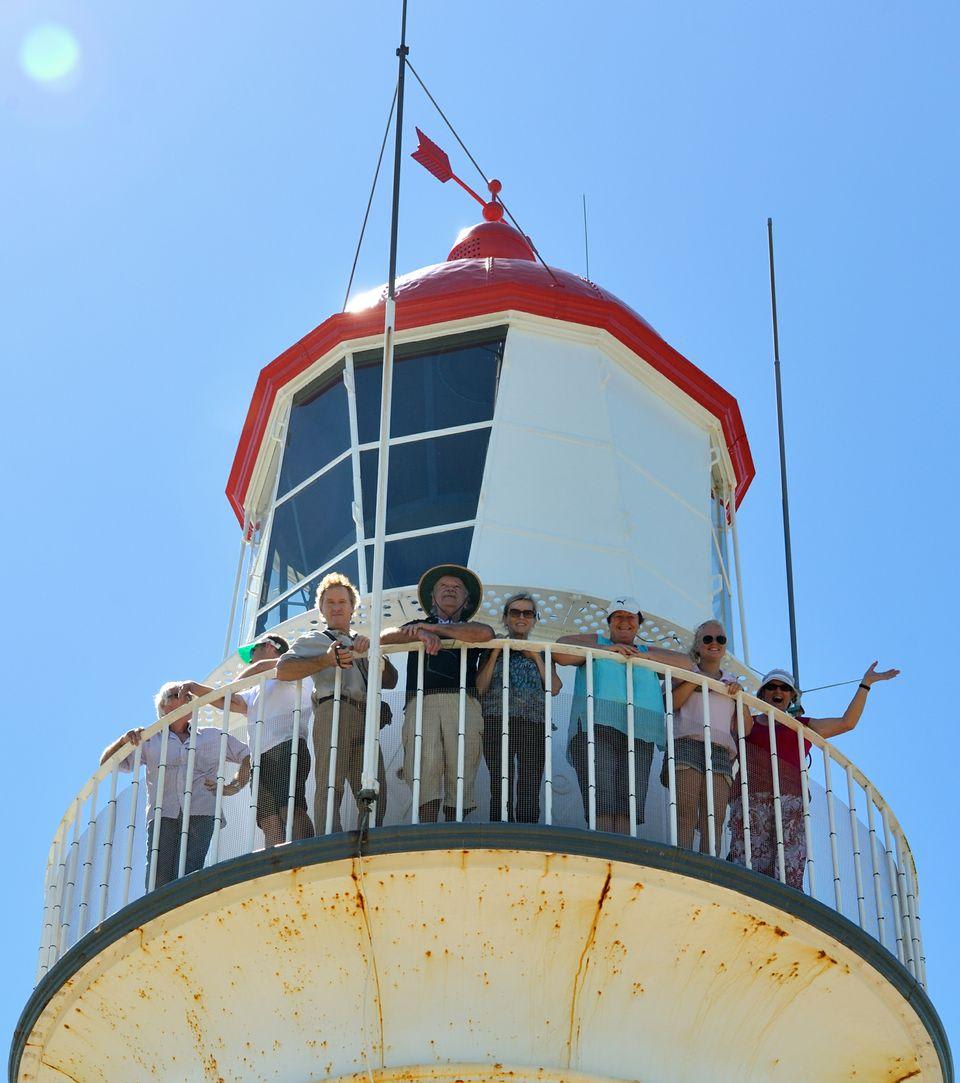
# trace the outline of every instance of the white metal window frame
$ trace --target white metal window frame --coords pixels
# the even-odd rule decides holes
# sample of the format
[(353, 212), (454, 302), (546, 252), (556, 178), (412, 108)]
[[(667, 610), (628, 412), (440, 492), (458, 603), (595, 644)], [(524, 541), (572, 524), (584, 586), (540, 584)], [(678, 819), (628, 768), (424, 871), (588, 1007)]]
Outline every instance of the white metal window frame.
[[(324, 361), (320, 371), (312, 371), (309, 378), (290, 390), (284, 403), (282, 419), (274, 429), (284, 434), (288, 431), (295, 395), (343, 360), (344, 366), (341, 374), (347, 394), (350, 446), (323, 465), (311, 475), (280, 496), (279, 484), (283, 447), (277, 460), (270, 502), (260, 535), (258, 566), (251, 577), (248, 595), (256, 589), (256, 606), (249, 619), (248, 635), (252, 636), (259, 618), (298, 592), (312, 579), (356, 552), (358, 561), (358, 584), (361, 594), (367, 593), (363, 499), (360, 460), (361, 452), (377, 449), (377, 441), (359, 442), (354, 358), (367, 350), (348, 349), (344, 354), (336, 350)], [(284, 592), (260, 604), (259, 599), (264, 579), (269, 572), (266, 563), (268, 558), (274, 518), (277, 508), (306, 489), (318, 479), (349, 459), (351, 460), (353, 491), (352, 514), (356, 532), (356, 542), (304, 575)], [(493, 428), (493, 416), (489, 420), (429, 430), (390, 438), (391, 447)], [(431, 526), (387, 535), (385, 543), (436, 533), (475, 527), (475, 517), (469, 520)], [(462, 330), (479, 331), (504, 327), (503, 320), (495, 320)], [(412, 343), (427, 342), (431, 339), (452, 337), (448, 329), (444, 334), (409, 338)]]

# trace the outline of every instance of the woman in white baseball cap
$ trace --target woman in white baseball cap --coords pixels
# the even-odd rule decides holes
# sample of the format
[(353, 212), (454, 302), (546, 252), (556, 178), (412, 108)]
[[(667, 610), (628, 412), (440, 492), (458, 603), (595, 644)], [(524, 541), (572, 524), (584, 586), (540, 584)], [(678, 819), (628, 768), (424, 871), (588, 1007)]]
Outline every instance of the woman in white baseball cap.
[[(777, 843), (770, 736), (767, 718), (759, 713), (746, 739), (752, 870), (778, 878)], [(802, 891), (807, 854), (803, 815), (801, 760), (797, 734), (788, 726), (775, 720), (775, 732), (786, 884)], [(871, 688), (875, 683), (896, 677), (900, 670), (877, 671), (875, 660), (866, 671), (846, 710), (841, 717), (817, 718), (796, 714), (797, 721), (826, 739), (848, 732), (859, 722)], [(799, 703), (800, 691), (793, 676), (784, 669), (775, 669), (764, 675), (757, 697), (780, 711), (793, 714)], [(731, 842), (728, 860), (746, 865), (743, 810), (740, 789), (736, 786), (730, 804), (730, 821)], [(809, 754), (811, 743), (804, 738), (804, 758)]]

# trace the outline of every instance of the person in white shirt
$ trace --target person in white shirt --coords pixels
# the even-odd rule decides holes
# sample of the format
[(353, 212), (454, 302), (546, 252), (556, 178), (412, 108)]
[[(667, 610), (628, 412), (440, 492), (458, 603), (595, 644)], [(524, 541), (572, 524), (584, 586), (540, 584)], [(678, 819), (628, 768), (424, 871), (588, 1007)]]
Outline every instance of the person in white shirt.
[[(231, 699), (231, 710), (247, 715), (247, 744), (255, 752), (257, 747), (256, 728), (258, 717), (262, 717), (256, 819), (263, 833), (266, 848), (285, 842), (287, 814), (290, 791), (294, 725), (298, 706), (300, 710), (298, 729), (297, 755), (293, 794), (292, 839), (297, 840), (314, 836), (314, 826), (307, 809), (306, 784), (312, 763), (306, 741), (313, 684), (308, 676), (303, 682), (299, 703), (296, 684), (271, 678), (265, 681), (262, 713), (260, 709), (260, 684), (234, 693)], [(239, 674), (240, 678), (276, 668), (277, 660), (288, 651), (287, 641), (278, 635), (270, 634), (238, 650), (241, 660), (252, 663)]]
[[(162, 730), (142, 741), (143, 727), (129, 730), (104, 750), (101, 765), (126, 745), (141, 746), (141, 761), (146, 770), (147, 790), (147, 863), (145, 881), (149, 885), (150, 854), (154, 836), (154, 821), (159, 799), (160, 821), (155, 886), (160, 887), (177, 877), (182, 830), (185, 793), (191, 792), (190, 817), (187, 832), (185, 873), (190, 873), (203, 867), (214, 828), (218, 769), (222, 732), (217, 727), (199, 727), (191, 734), (191, 715), (186, 713), (170, 724), (166, 739), (164, 786), (162, 796), (157, 793), (164, 734)], [(204, 687), (192, 682), (170, 682), (162, 686), (154, 698), (158, 719), (186, 705)], [(250, 773), (249, 749), (245, 743), (227, 734), (225, 760), (239, 765), (235, 777), (223, 785), (222, 795), (229, 796), (244, 788)], [(121, 771), (132, 771), (135, 754), (132, 750), (118, 765)], [(192, 779), (187, 777), (191, 736), (195, 747)]]

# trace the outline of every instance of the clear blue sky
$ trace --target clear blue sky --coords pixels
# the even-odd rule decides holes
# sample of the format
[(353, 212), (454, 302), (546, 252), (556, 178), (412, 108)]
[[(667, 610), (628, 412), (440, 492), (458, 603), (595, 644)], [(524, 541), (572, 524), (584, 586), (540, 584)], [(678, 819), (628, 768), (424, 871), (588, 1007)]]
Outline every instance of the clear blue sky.
[[(872, 691), (864, 721), (841, 745), (891, 801), (917, 854), (931, 994), (956, 1044), (960, 1036), (955, 920), (957, 791), (947, 676), (956, 666), (956, 503), (948, 479), (956, 443), (957, 35), (960, 12), (951, 3), (674, 4), (411, 0), (411, 59), (550, 263), (583, 271), (580, 193), (588, 194), (592, 277), (634, 305), (669, 341), (739, 397), (759, 472), (740, 517), (753, 659), (763, 667), (788, 660), (765, 245), (765, 216), (775, 218), (802, 670), (806, 686), (857, 677), (874, 657), (904, 670), (901, 679)], [(110, 737), (149, 714), (151, 693), (165, 678), (202, 677), (220, 658), (240, 536), (222, 491), (258, 369), (340, 306), (395, 77), (398, 4), (384, 1), (133, 5), (124, 1), (10, 0), (0, 6), (0, 353), (4, 364), (3, 638), (9, 673), (3, 703), (7, 773), (3, 792), (7, 881), (0, 908), (5, 936), (0, 1031), (9, 1035), (32, 983), (45, 854), (54, 826)], [(404, 271), (443, 259), (458, 229), (477, 218), (467, 198), (410, 164), (404, 173), (399, 265)], [(387, 269), (387, 185), (382, 186), (357, 280), (361, 288), (382, 283)], [(416, 123), (451, 151), (455, 169), (473, 178), (427, 101), (411, 86), (405, 129), (410, 152)], [(811, 714), (840, 713), (849, 689), (808, 697)], [(72, 39), (33, 33), (49, 22), (67, 28)]]

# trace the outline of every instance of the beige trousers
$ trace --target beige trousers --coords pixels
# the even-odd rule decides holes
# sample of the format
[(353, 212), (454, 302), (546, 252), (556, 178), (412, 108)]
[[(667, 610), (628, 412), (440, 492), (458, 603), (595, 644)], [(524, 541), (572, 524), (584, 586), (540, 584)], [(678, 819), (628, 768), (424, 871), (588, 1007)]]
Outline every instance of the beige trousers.
[[(423, 698), (419, 805), (442, 799), (444, 805), (450, 807), (456, 805), (460, 692), (426, 693)], [(475, 697), (468, 694), (465, 698), (464, 725), (463, 802), (464, 813), (476, 807), (475, 790), (476, 774), (480, 762), (483, 725), (481, 709)], [(404, 777), (412, 789), (415, 774), (415, 698), (411, 697), (406, 706), (403, 729)]]
[[(360, 793), (363, 764), (366, 705), (343, 699), (341, 703), (338, 724), (336, 763), (332, 793), (333, 807), (332, 831), (342, 831), (340, 811), (345, 783), (349, 783), (355, 798)], [(324, 834), (326, 827), (328, 802), (331, 798), (330, 777), (332, 726), (335, 702), (331, 699), (314, 705), (313, 745), (316, 785), (314, 801), (314, 826), (317, 834)], [(382, 750), (378, 758), (379, 794), (376, 819), (377, 827), (382, 825), (387, 803), (387, 789)]]

